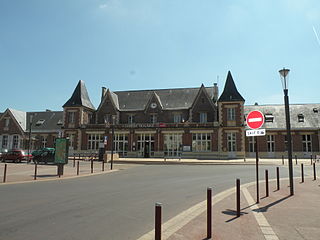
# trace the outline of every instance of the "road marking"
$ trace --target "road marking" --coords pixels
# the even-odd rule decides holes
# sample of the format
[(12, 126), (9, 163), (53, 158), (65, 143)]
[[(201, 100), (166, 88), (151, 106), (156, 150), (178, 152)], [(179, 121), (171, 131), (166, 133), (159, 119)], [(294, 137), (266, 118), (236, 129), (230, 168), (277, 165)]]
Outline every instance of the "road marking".
[(248, 190), (246, 187), (242, 187), (242, 191), (248, 203), (257, 222), (266, 240), (279, 240), (278, 236), (275, 233), (265, 217), (262, 212), (259, 211), (259, 207), (258, 206), (253, 199)]

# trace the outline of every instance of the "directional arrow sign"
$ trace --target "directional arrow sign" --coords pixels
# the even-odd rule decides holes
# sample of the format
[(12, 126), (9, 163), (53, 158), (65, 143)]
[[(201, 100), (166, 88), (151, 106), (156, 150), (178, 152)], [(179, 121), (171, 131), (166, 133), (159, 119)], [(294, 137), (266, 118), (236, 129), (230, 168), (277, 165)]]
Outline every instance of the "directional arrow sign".
[(264, 123), (264, 115), (259, 111), (251, 111), (248, 115), (246, 119), (247, 125), (249, 128), (253, 129), (257, 129), (261, 127)]

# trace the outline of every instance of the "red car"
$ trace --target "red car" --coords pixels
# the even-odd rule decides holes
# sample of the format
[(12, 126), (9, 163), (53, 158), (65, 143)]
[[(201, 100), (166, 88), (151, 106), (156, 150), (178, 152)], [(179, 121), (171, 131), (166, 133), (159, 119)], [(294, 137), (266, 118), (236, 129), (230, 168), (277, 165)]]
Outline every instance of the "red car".
[(32, 159), (32, 155), (30, 154), (28, 155), (27, 151), (23, 150), (10, 150), (2, 156), (2, 159), (4, 162), (9, 161), (15, 162), (19, 162), (24, 161), (22, 160), (28, 161), (29, 158)]

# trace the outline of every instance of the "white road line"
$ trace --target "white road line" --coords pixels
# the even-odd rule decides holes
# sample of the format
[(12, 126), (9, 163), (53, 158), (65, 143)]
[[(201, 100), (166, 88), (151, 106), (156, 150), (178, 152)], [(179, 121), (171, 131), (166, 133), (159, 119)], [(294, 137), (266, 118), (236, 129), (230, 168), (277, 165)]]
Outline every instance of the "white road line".
[(262, 213), (263, 212), (258, 211), (259, 208), (257, 204), (255, 204), (255, 202), (249, 192), (247, 188), (243, 187), (245, 188), (242, 188), (242, 191), (250, 207), (253, 211), (252, 212), (263, 234), (266, 240), (279, 240), (278, 236), (275, 233), (265, 217)]

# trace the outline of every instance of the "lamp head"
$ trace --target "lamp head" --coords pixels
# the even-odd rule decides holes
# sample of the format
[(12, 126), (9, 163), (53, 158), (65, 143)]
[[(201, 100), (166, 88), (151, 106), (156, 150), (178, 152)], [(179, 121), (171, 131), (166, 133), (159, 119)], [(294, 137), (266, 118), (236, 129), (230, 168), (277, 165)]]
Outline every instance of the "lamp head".
[(288, 88), (288, 75), (290, 70), (285, 68), (284, 68), (280, 70), (279, 71), (279, 72), (281, 79), (283, 87), (283, 90), (287, 90)]

